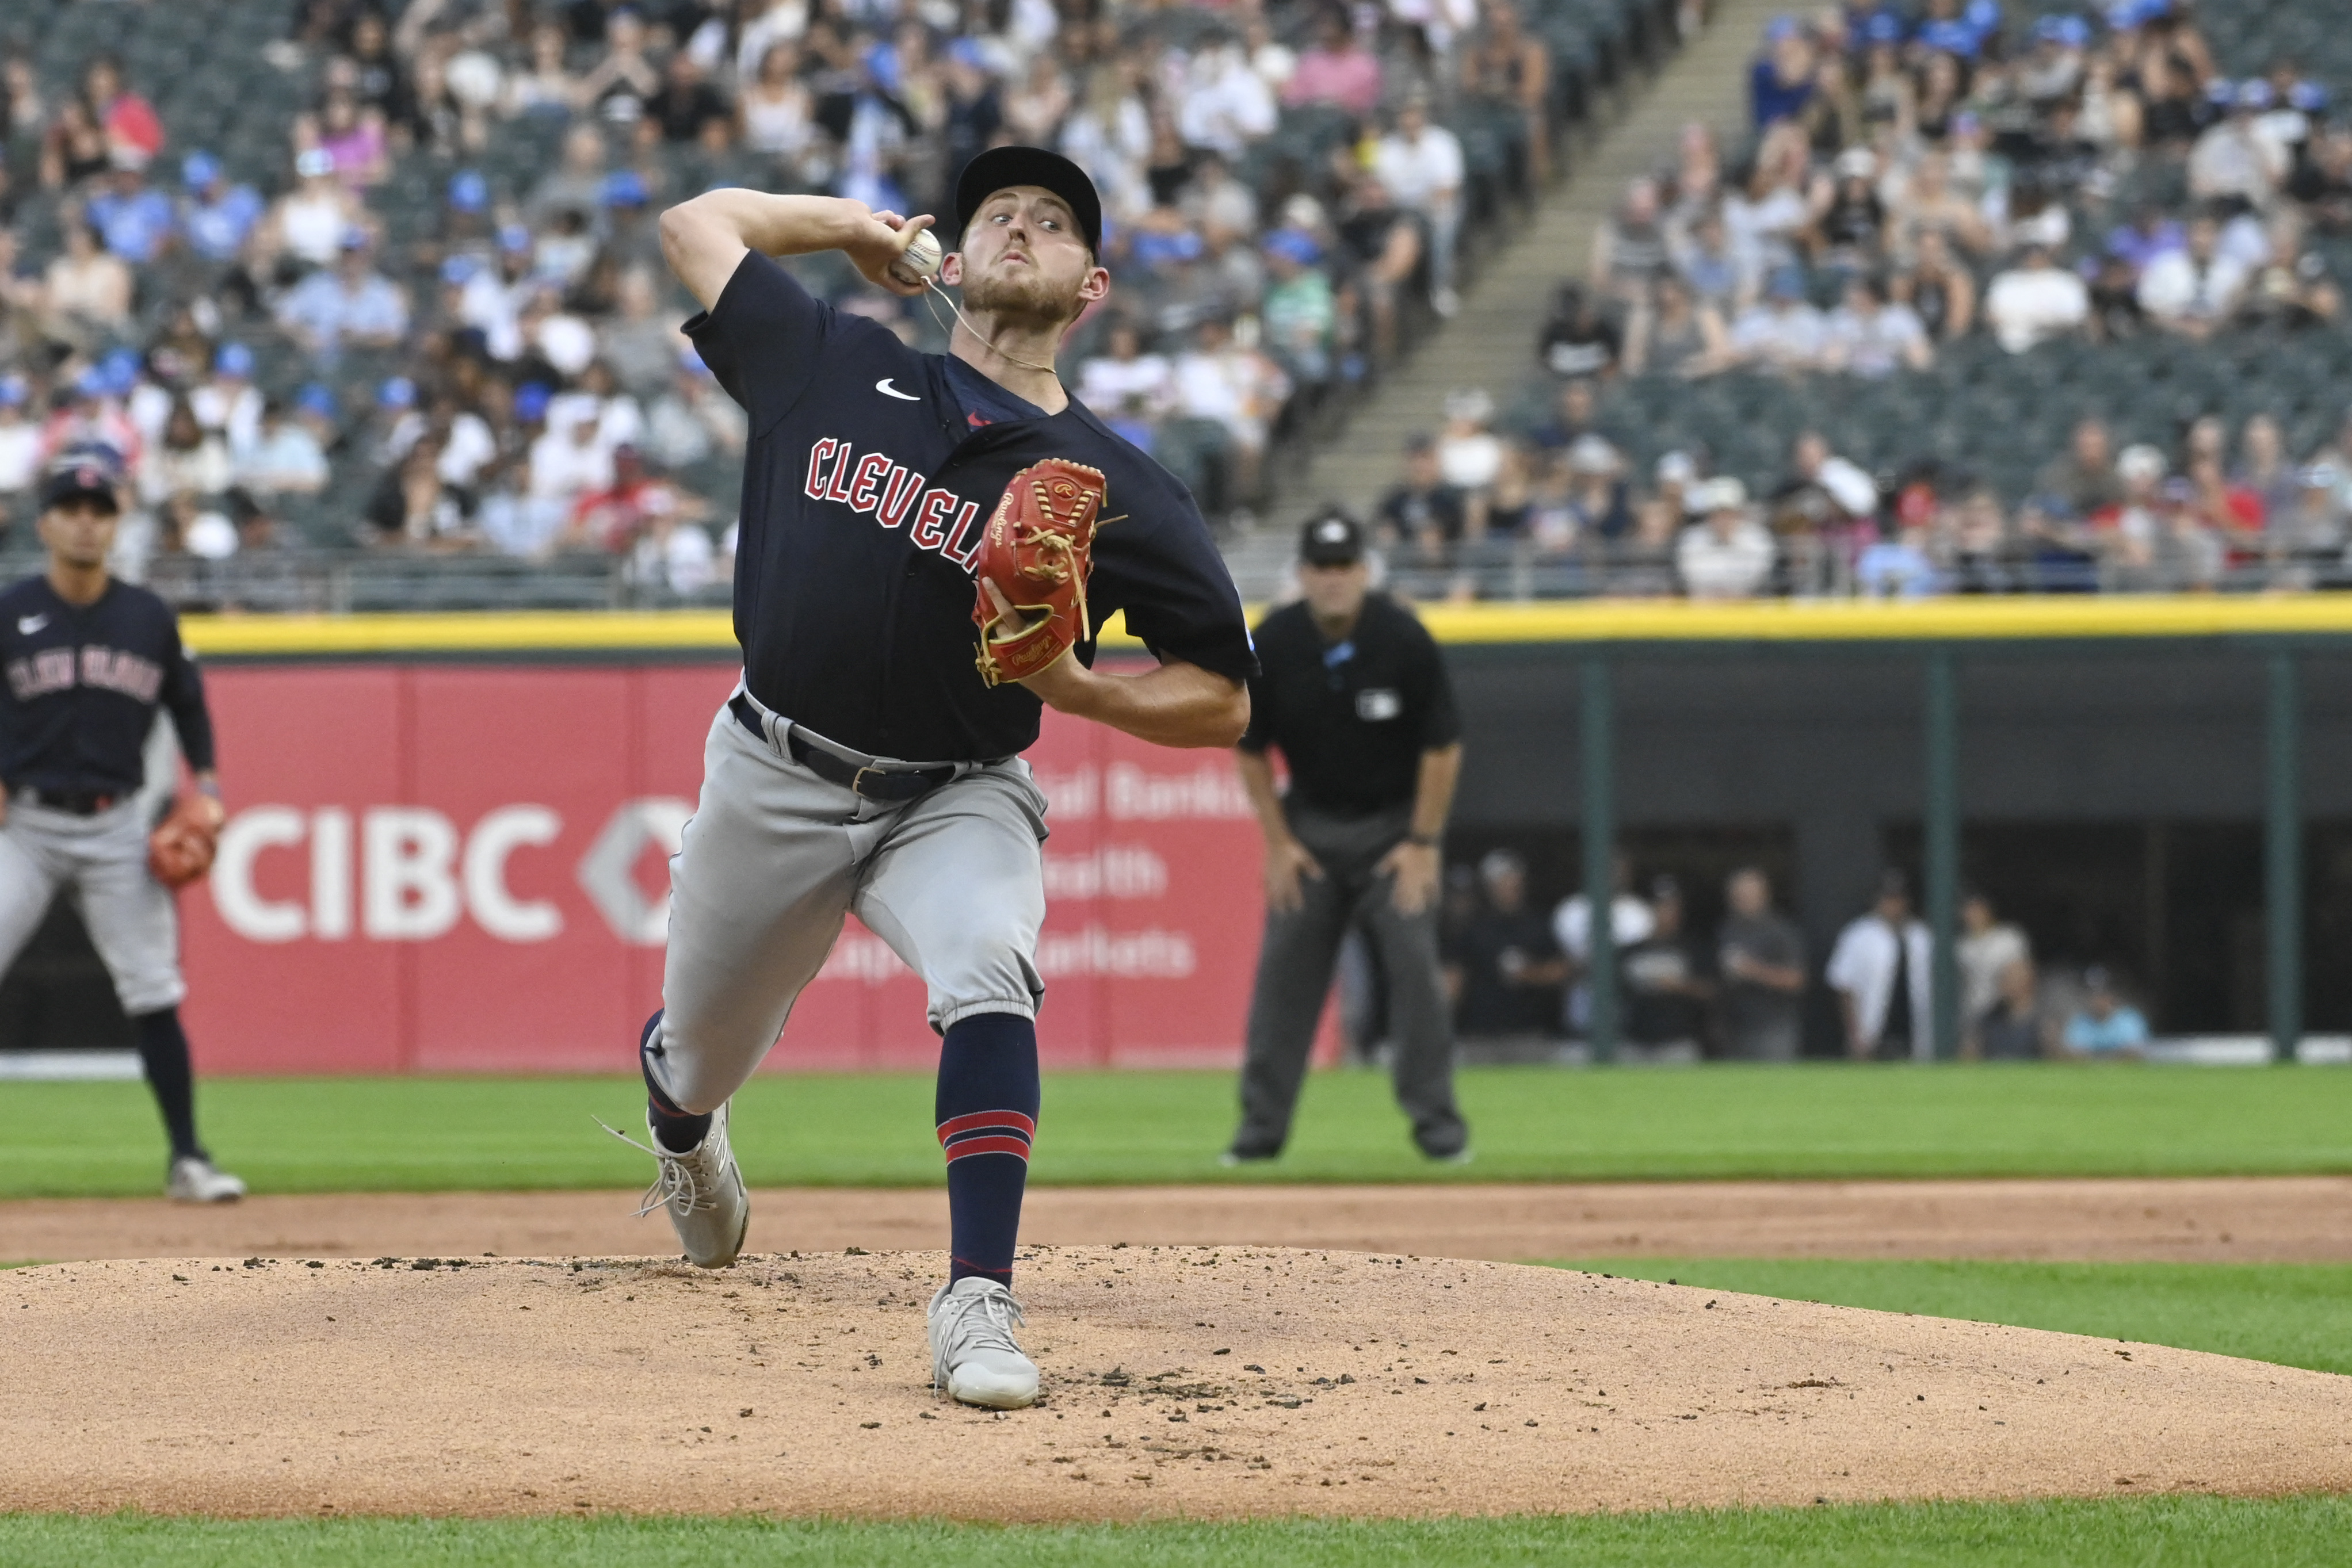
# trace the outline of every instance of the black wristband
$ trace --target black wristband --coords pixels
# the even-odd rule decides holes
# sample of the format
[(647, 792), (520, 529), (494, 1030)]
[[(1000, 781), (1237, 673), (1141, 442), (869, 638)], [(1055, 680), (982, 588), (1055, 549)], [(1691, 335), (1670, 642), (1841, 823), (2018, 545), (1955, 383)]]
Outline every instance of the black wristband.
[(1420, 847), (1435, 848), (1439, 846), (1442, 841), (1442, 835), (1434, 833), (1427, 834), (1409, 832), (1404, 841)]

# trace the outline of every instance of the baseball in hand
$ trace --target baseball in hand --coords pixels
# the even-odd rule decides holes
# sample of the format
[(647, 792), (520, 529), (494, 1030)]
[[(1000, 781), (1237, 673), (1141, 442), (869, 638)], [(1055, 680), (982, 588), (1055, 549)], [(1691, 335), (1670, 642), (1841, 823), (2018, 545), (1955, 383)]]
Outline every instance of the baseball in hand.
[(888, 270), (898, 281), (909, 285), (918, 285), (937, 272), (943, 256), (940, 244), (932, 230), (927, 228), (919, 232), (899, 257), (890, 264)]

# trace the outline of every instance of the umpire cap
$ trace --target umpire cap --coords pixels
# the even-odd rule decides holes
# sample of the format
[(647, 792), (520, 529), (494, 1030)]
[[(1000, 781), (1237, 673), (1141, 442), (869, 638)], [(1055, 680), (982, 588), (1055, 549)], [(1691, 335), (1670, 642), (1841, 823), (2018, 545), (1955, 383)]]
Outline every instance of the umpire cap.
[(110, 454), (102, 449), (86, 449), (67, 454), (46, 472), (39, 491), (39, 506), (43, 512), (78, 499), (88, 499), (100, 503), (108, 511), (120, 512), (119, 469)]
[(1362, 528), (1348, 512), (1335, 507), (1322, 512), (1308, 522), (1301, 531), (1300, 559), (1309, 566), (1330, 568), (1350, 566), (1361, 559), (1365, 552), (1365, 538)]
[(1100, 255), (1102, 217), (1100, 199), (1092, 181), (1077, 164), (1057, 153), (1034, 146), (1011, 145), (989, 149), (973, 157), (960, 174), (955, 190), (956, 220), (952, 248), (957, 248), (980, 206), (994, 193), (1011, 186), (1038, 186), (1061, 198), (1070, 207), (1091, 255)]

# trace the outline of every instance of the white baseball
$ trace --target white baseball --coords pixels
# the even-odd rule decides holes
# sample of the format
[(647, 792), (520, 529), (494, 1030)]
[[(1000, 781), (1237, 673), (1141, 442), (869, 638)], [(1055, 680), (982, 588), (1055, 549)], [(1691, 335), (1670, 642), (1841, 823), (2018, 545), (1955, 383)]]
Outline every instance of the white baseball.
[(931, 229), (927, 228), (919, 232), (899, 257), (891, 264), (889, 269), (893, 277), (907, 284), (918, 284), (932, 276), (939, 269), (943, 255), (941, 245)]

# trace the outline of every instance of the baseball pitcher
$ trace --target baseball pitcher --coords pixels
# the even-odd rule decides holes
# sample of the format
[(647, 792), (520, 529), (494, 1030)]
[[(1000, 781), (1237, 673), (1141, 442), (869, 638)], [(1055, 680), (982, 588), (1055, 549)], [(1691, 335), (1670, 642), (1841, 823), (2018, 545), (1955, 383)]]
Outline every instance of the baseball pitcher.
[[(639, 1041), (657, 1176), (646, 1207), (665, 1207), (692, 1262), (723, 1268), (744, 1245), (749, 1205), (727, 1136), (727, 1103), (766, 1054), (852, 912), (922, 977), (941, 1048), (934, 1119), (947, 1164), (953, 1264), (928, 1312), (936, 1385), (956, 1400), (1007, 1409), (1034, 1402), (1038, 1373), (1013, 1337), (1020, 1314), (1009, 1285), (1039, 1093), (1034, 1019), (1045, 988), (1036, 968), (1046, 804), (1020, 754), (1036, 739), (1044, 704), (1170, 747), (1230, 747), (1245, 726), (1255, 659), (1234, 587), (1186, 489), (1068, 395), (1052, 367), (1064, 333), (1107, 290), (1097, 192), (1075, 163), (1039, 148), (998, 147), (961, 173), (949, 255), (924, 217), (872, 211), (856, 201), (719, 189), (668, 210), (660, 224), (667, 259), (704, 308), (684, 329), (750, 422), (733, 604), (744, 675), (709, 729), (700, 800), (675, 859), (662, 1002)], [(943, 281), (964, 295), (947, 356), (914, 352), (882, 325), (814, 300), (771, 257), (840, 249), (875, 286), (911, 298)], [(1118, 611), (1160, 663), (1132, 676), (1091, 669), (1095, 633)]]
[[(167, 1196), (183, 1201), (220, 1202), (243, 1197), (244, 1183), (214, 1166), (195, 1134), (189, 1047), (176, 1011), (186, 992), (179, 967), (174, 890), (208, 870), (221, 816), (212, 731), (200, 677), (170, 607), (152, 591), (111, 579), (107, 564), (118, 521), (120, 473), (110, 451), (69, 451), (42, 479), (37, 528), (48, 556), (47, 570), (0, 591), (0, 665), (5, 672), (0, 722), (0, 972), (13, 963), (60, 890), (72, 898), (136, 1032), (142, 1063), (170, 1136)], [(146, 744), (161, 707), (168, 709), (197, 788), (157, 827), (141, 810)]]

